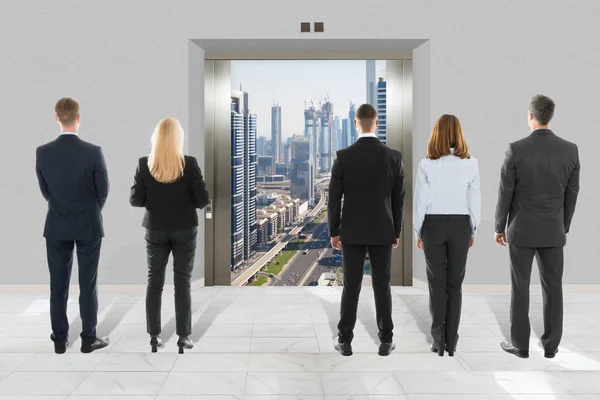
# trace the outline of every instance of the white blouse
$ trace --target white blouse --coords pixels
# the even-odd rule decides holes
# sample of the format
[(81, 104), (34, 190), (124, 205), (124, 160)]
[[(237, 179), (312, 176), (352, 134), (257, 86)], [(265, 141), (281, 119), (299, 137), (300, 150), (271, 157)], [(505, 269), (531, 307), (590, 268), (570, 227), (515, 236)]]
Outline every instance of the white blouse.
[(420, 239), (424, 220), (426, 215), (469, 215), (473, 230), (473, 238), (481, 219), (481, 200), (480, 179), (478, 163), (474, 157), (463, 159), (453, 155), (448, 155), (436, 160), (426, 158), (420, 161), (418, 169), (413, 206), (414, 211), (413, 218), (413, 224), (416, 238)]

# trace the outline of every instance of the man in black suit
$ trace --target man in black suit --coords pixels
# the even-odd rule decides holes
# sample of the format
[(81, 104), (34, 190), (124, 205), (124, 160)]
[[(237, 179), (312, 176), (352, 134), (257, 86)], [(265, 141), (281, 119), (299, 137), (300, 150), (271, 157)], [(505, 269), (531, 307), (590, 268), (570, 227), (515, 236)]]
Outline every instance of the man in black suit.
[(530, 324), (529, 317), (529, 290), (533, 259), (536, 257), (540, 273), (543, 295), (543, 309), (544, 331), (541, 340), (547, 358), (554, 358), (562, 337), (563, 311), (562, 282), (564, 260), (563, 251), (574, 213), (579, 189), (579, 174), (580, 166), (577, 146), (555, 135), (548, 127), (554, 114), (555, 104), (549, 97), (537, 95), (530, 100), (528, 117), (531, 135), (509, 145), (502, 168), (495, 222), (495, 241), (504, 247), (508, 242), (511, 264), (512, 290), (511, 305), (511, 341), (500, 344), (505, 351), (522, 358), (529, 357)]
[(328, 220), (332, 247), (342, 251), (344, 276), (338, 337), (334, 345), (337, 351), (346, 356), (352, 355), (351, 342), (356, 321), (359, 296), (363, 275), (363, 269), (367, 251), (370, 258), (378, 328), (380, 341), (379, 355), (388, 356), (396, 348), (392, 341), (393, 325), (391, 314), (391, 302), (390, 279), (392, 249), (398, 246), (402, 223), (404, 199), (404, 175), (402, 155), (399, 151), (391, 149), (381, 143), (375, 134), (378, 125), (377, 112), (370, 104), (363, 104), (357, 109), (354, 123), (359, 133), (357, 142), (345, 149), (338, 151), (332, 170), (329, 189)]
[(57, 355), (64, 353), (68, 345), (69, 322), (67, 315), (67, 306), (74, 247), (77, 247), (80, 293), (79, 302), (82, 325), (81, 340), (81, 352), (88, 353), (107, 346), (108, 338), (97, 338), (96, 333), (98, 305), (97, 276), (101, 242), (104, 235), (101, 211), (108, 196), (109, 186), (106, 166), (101, 148), (81, 140), (77, 134), (80, 124), (79, 104), (71, 98), (63, 98), (55, 104), (55, 117), (61, 128), (61, 135), (55, 140), (37, 148), (36, 155), (36, 171), (41, 191), (48, 204), (48, 208), (44, 232), (50, 276), (50, 308), (52, 331), (52, 337)]

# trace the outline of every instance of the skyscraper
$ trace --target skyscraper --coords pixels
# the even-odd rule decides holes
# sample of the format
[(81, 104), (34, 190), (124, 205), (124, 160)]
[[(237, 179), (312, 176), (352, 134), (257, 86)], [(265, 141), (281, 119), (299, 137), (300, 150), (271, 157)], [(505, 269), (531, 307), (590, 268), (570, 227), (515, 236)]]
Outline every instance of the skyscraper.
[(351, 133), (352, 135), (353, 121), (349, 118), (342, 120), (342, 125), (341, 144), (342, 148), (345, 148), (352, 144), (352, 138)]
[(291, 196), (302, 200), (307, 200), (309, 204), (314, 204), (314, 175), (313, 164), (311, 158), (311, 138), (299, 135), (294, 135), (291, 146), (290, 182)]
[(350, 137), (350, 141), (349, 145), (355, 143), (358, 138), (358, 133), (356, 128), (354, 124), (355, 115), (356, 111), (356, 107), (354, 103), (350, 102), (350, 106), (349, 110), (348, 119), (350, 120), (351, 128)]
[(281, 155), (282, 147), (281, 136), (282, 132), (281, 117), (281, 105), (276, 104), (271, 107), (271, 154), (274, 158), (274, 163), (282, 162)]
[(366, 60), (366, 102), (374, 107), (378, 106), (377, 105), (377, 85), (376, 60)]
[(333, 155), (335, 158), (335, 153), (339, 150), (343, 148), (342, 145), (342, 137), (341, 122), (339, 117), (335, 115), (334, 119), (333, 128), (333, 144), (334, 142), (333, 151)]
[(259, 156), (263, 156), (267, 155), (266, 150), (267, 142), (267, 138), (263, 136), (261, 136), (257, 138), (257, 153)]
[(305, 107), (304, 115), (305, 119), (305, 125), (304, 136), (309, 138), (311, 146), (310, 145), (311, 157), (311, 161), (313, 164), (313, 170), (316, 175), (318, 168), (318, 151), (317, 128), (317, 117), (316, 110), (311, 100), (311, 105), (307, 108)]
[(377, 136), (383, 144), (386, 144), (386, 81), (380, 77), (377, 86), (377, 105), (376, 109), (378, 114), (379, 124), (377, 131)]
[(319, 164), (319, 172), (324, 173), (330, 172), (333, 161), (333, 154), (332, 150), (333, 146), (333, 105), (327, 97), (319, 110), (317, 111), (319, 143), (319, 153), (320, 157)]
[(248, 93), (234, 90), (231, 95), (231, 156), (232, 160), (231, 167), (232, 190), (231, 197), (231, 268), (235, 269), (255, 251), (257, 237), (256, 224), (257, 176), (256, 131), (256, 115), (250, 114), (248, 106)]

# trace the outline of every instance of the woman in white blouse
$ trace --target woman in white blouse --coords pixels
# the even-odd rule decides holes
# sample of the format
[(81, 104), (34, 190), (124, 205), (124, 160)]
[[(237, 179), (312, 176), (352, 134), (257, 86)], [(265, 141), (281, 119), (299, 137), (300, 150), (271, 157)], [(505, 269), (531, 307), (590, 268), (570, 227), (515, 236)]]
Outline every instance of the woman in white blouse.
[(413, 220), (418, 248), (424, 250), (426, 260), (430, 297), (430, 310), (432, 318), (431, 334), (433, 339), (431, 350), (442, 357), (445, 349), (452, 357), (457, 345), (462, 300), (461, 287), (464, 279), (468, 250), (474, 245), (476, 231), (481, 217), (480, 179), (477, 160), (470, 156), (460, 123), (456, 116), (444, 114), (436, 121), (428, 145), (427, 156), (419, 164), (415, 191)]

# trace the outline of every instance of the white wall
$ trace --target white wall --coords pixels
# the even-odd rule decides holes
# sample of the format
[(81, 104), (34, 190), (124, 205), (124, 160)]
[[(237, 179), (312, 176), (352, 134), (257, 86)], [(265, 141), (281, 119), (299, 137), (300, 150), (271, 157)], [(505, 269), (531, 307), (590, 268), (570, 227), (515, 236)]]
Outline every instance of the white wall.
[[(415, 94), (415, 164), (424, 152), (431, 124), (441, 113), (454, 113), (460, 116), (474, 155), (481, 161), (484, 218), (476, 248), (470, 258), (467, 282), (508, 283), (508, 253), (492, 244), (493, 217), (499, 168), (506, 143), (527, 134), (526, 107), (528, 98), (539, 91), (555, 99), (558, 109), (553, 127), (557, 133), (579, 144), (582, 163), (582, 190), (568, 245), (565, 282), (600, 283), (600, 251), (595, 239), (600, 222), (596, 198), (600, 193), (594, 163), (600, 155), (600, 114), (597, 109), (600, 102), (600, 29), (596, 19), (600, 12), (600, 2), (594, 0), (571, 2), (539, 0), (494, 2), (477, 0), (454, 2), (427, 0), (386, 0), (375, 3), (351, 0), (286, 2), (267, 0), (245, 2), (184, 0), (173, 2), (152, 0), (85, 2), (71, 0), (22, 2), (2, 1), (0, 28), (0, 113), (3, 126), (0, 145), (2, 188), (0, 195), (0, 283), (39, 283), (48, 282), (42, 228), (46, 206), (39, 193), (33, 167), (35, 147), (54, 138), (58, 130), (52, 119), (52, 107), (58, 98), (71, 95), (82, 103), (82, 136), (104, 147), (112, 188), (104, 214), (106, 234), (101, 261), (101, 282), (145, 282), (145, 254), (140, 210), (131, 209), (127, 200), (137, 157), (148, 152), (149, 138), (156, 121), (167, 114), (178, 118), (188, 127), (190, 112), (201, 99), (189, 104), (189, 39), (222, 38), (305, 38), (299, 32), (299, 21), (323, 20), (326, 30), (322, 38), (402, 38), (431, 40), (415, 52), (415, 80), (428, 77), (429, 96)], [(424, 277), (422, 255), (415, 254), (415, 277)], [(190, 141), (190, 153), (201, 154), (203, 143)], [(417, 72), (418, 65), (430, 64), (430, 71)]]

